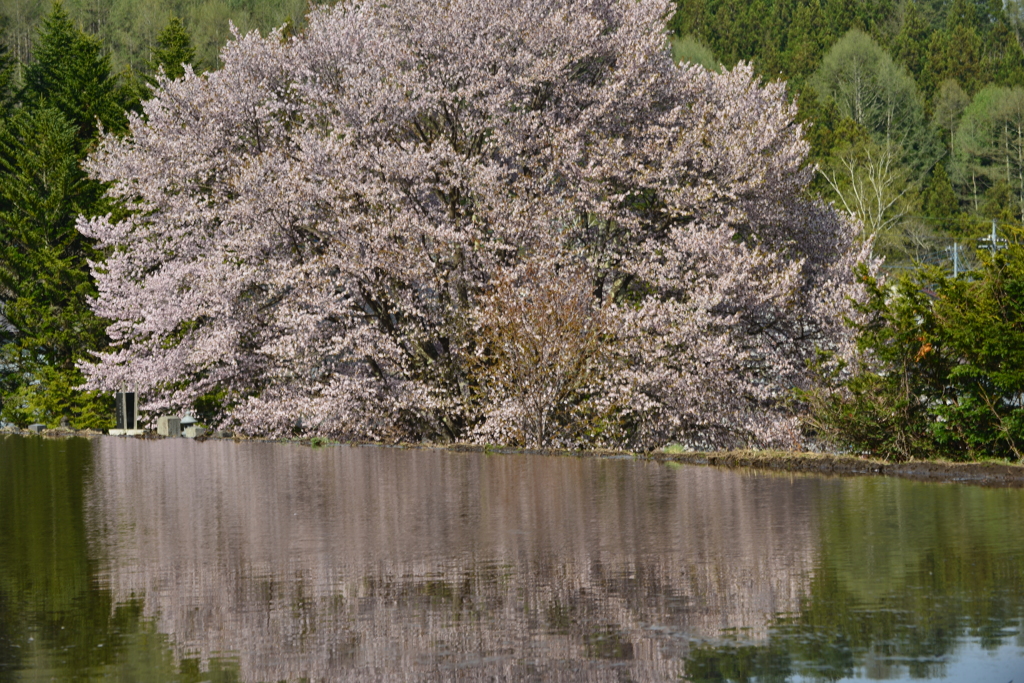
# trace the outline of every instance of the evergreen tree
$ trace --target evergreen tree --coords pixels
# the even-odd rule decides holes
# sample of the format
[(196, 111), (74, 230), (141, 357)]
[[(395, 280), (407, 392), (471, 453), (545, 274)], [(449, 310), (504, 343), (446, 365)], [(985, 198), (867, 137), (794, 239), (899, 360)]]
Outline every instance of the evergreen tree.
[(98, 122), (109, 130), (123, 130), (126, 124), (125, 107), (131, 101), (131, 92), (120, 84), (118, 79), (111, 74), (109, 59), (98, 40), (84, 33), (75, 26), (60, 2), (55, 2), (51, 13), (44, 18), (33, 54), (33, 62), (25, 68), (25, 83), (19, 98), (28, 106), (34, 108), (53, 107), (62, 113), (76, 128), (79, 141), (86, 143), (96, 135)]
[(706, 24), (708, 20), (707, 9), (708, 4), (707, 0), (677, 0), (676, 9), (668, 24), (669, 30), (678, 37), (692, 35), (699, 39), (706, 35)]
[(157, 37), (156, 42), (149, 64), (151, 70), (156, 73), (161, 67), (167, 77), (173, 79), (181, 78), (185, 72), (185, 65), (196, 66), (195, 59), (195, 52), (190, 35), (179, 18), (173, 16), (167, 25)]
[(784, 62), (786, 66), (786, 75), (792, 80), (798, 81), (798, 86), (816, 69), (829, 42), (830, 37), (826, 32), (823, 11), (819, 0), (811, 0), (796, 9), (788, 33)]
[(855, 27), (865, 30), (865, 26), (859, 24), (855, 0), (825, 0), (824, 9), (824, 18), (826, 26), (832, 40), (844, 34), (851, 28)]
[(103, 185), (86, 177), (80, 165), (101, 127), (115, 132), (126, 128), (125, 104), (132, 102), (133, 87), (112, 75), (100, 41), (78, 30), (59, 1), (42, 23), (32, 63), (26, 67), (17, 109), (0, 130), (0, 303), (3, 315), (0, 338), (0, 396), (3, 418), (20, 424), (36, 421), (54, 425), (67, 418), (76, 427), (102, 427), (109, 418), (109, 398), (76, 390), (82, 379), (76, 363), (105, 346), (105, 323), (93, 314), (87, 302), (96, 292), (89, 273), (89, 262), (100, 260), (90, 241), (76, 230), (77, 216), (109, 212), (112, 208), (103, 197)]
[(842, 125), (843, 117), (839, 112), (834, 100), (830, 98), (822, 99), (811, 85), (806, 85), (797, 99), (798, 109), (797, 121), (803, 126), (803, 137), (810, 145), (809, 162), (820, 163), (831, 156), (837, 146), (841, 142), (840, 137), (850, 127)]
[(993, 26), (991, 33), (992, 38), (988, 43), (993, 49), (987, 56), (987, 61), (983, 69), (983, 75), (997, 84), (1008, 87), (1019, 86), (1024, 86), (1024, 52), (1012, 28), (1000, 17)]
[(892, 55), (895, 60), (902, 65), (920, 82), (920, 77), (926, 61), (928, 41), (930, 29), (924, 17), (913, 0), (910, 0), (905, 6), (899, 31), (892, 43)]
[(14, 80), (16, 61), (10, 52), (5, 41), (0, 38), (0, 118), (6, 118), (10, 110), (13, 103), (14, 85)]
[(944, 29), (933, 34), (929, 42), (927, 59), (920, 84), (929, 99), (941, 82), (948, 79), (954, 79), (970, 94), (977, 92), (983, 84), (984, 43), (979, 25), (977, 7), (965, 0), (954, 0), (947, 14)]
[(77, 214), (92, 211), (101, 200), (103, 187), (87, 178), (80, 167), (78, 128), (55, 108), (18, 110), (0, 133), (0, 295), (5, 322), (0, 361), (0, 389), (4, 419), (21, 424), (37, 420), (54, 426), (64, 417), (77, 427), (103, 426), (105, 398), (72, 390), (83, 379), (74, 364), (90, 351), (104, 347), (104, 323), (90, 312), (87, 301), (96, 292), (88, 272), (88, 261), (98, 258), (89, 241), (74, 228)]
[[(1019, 399), (1024, 387), (1024, 247), (1013, 245), (992, 257), (983, 256), (981, 267), (969, 277), (948, 278), (936, 269), (924, 269), (892, 283), (883, 283), (866, 276), (869, 297), (859, 305), (862, 316), (855, 324), (862, 358), (841, 383), (841, 392), (834, 386), (805, 393), (814, 417), (809, 421), (821, 437), (843, 448), (899, 460), (937, 455), (956, 460), (995, 457), (1024, 461), (1024, 414)], [(936, 293), (934, 300), (924, 293), (929, 290)]]
[(947, 232), (951, 231), (958, 223), (959, 203), (944, 164), (939, 162), (934, 167), (923, 192), (922, 203), (923, 210), (929, 222), (940, 230)]

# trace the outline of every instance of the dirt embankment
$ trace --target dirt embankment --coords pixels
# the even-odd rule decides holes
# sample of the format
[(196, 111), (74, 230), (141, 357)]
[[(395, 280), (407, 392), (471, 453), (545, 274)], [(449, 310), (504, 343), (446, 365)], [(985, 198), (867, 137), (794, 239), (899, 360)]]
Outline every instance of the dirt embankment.
[(655, 452), (649, 457), (661, 461), (735, 468), (753, 468), (767, 470), (853, 476), (858, 475), (885, 475), (925, 481), (967, 483), (988, 486), (1024, 488), (1024, 466), (994, 462), (982, 462), (960, 463), (940, 461), (912, 461), (899, 463), (842, 455), (775, 451), (735, 451), (718, 453), (685, 453)]

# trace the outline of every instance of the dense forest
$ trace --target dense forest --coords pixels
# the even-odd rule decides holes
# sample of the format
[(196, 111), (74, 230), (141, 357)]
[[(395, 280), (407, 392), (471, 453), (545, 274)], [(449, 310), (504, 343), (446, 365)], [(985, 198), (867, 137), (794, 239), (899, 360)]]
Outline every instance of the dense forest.
[(895, 2), (888, 0), (761, 0), (749, 3), (732, 0), (682, 0), (670, 22), (677, 55), (715, 67), (749, 60), (765, 79), (785, 79), (809, 127), (812, 157), (821, 166), (816, 188), (839, 206), (857, 214), (876, 238), (876, 251), (888, 258), (890, 267), (905, 264), (909, 259), (942, 262), (952, 241), (972, 241), (988, 232), (994, 219), (1003, 231), (1017, 229), (1024, 204), (1024, 125), (1024, 53), (1021, 48), (1024, 4), (1014, 0), (930, 0)]
[[(116, 72), (127, 67), (140, 74), (149, 71), (151, 55), (161, 31), (165, 29), (171, 17), (179, 17), (189, 33), (196, 51), (197, 63), (209, 68), (218, 66), (217, 54), (230, 35), (229, 21), (244, 33), (253, 29), (268, 30), (286, 24), (302, 23), (309, 3), (305, 0), (65, 0), (62, 7), (76, 27), (101, 40)], [(44, 17), (51, 13), (51, 0), (1, 0), (0, 17), (6, 32), (6, 42), (12, 54), (19, 63), (27, 64), (33, 60), (33, 46), (39, 38), (38, 30)]]

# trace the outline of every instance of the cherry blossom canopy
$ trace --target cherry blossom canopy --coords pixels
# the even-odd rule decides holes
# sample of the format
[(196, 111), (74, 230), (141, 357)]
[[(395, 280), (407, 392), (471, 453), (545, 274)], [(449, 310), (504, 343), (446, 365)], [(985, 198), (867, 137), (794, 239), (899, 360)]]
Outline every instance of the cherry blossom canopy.
[(849, 343), (841, 321), (857, 288), (850, 269), (867, 254), (851, 221), (807, 196), (807, 148), (782, 84), (761, 85), (745, 65), (720, 74), (671, 62), (660, 0), (369, 0), (313, 10), (301, 35), (238, 36), (224, 48), (219, 71), (162, 82), (126, 137), (107, 136), (87, 164), (131, 213), (80, 221), (81, 229), (109, 253), (94, 269), (100, 292), (94, 310), (111, 321), (112, 349), (83, 368), (92, 388), (135, 387), (154, 413), (216, 405), (215, 419), (244, 433), (384, 440), (468, 440), (535, 445), (617, 444), (648, 449), (674, 440), (701, 446), (790, 443), (799, 436), (782, 404), (818, 346), (842, 351)]

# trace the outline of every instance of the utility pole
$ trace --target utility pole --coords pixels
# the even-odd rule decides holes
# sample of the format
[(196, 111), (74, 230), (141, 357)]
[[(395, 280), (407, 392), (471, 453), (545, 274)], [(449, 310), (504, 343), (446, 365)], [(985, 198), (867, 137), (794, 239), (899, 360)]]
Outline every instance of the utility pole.
[(1000, 250), (1007, 248), (1008, 242), (1005, 238), (1000, 238), (997, 233), (997, 221), (993, 218), (991, 232), (990, 236), (978, 240), (978, 245), (979, 249), (985, 249), (990, 251), (993, 256)]
[(962, 249), (958, 243), (954, 242), (952, 246), (946, 248), (947, 253), (951, 254), (953, 266), (953, 277), (957, 278), (961, 272), (963, 272), (960, 259), (962, 253)]

